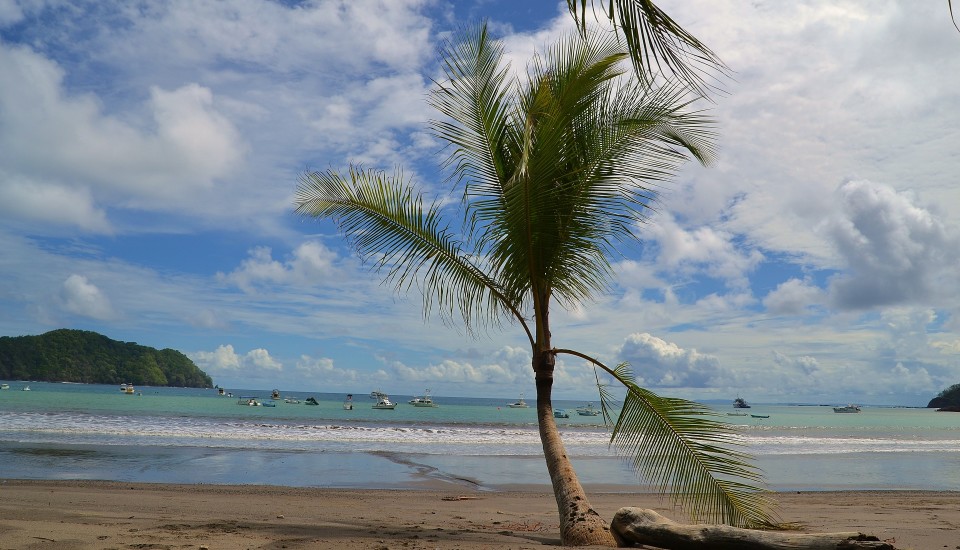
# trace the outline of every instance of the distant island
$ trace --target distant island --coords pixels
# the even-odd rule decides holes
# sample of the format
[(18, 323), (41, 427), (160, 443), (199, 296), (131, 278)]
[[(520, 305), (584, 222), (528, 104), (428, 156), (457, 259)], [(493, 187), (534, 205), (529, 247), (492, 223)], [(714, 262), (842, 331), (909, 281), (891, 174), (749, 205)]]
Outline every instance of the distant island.
[(928, 408), (936, 408), (943, 411), (960, 412), (960, 383), (951, 386), (941, 392), (928, 403)]
[(128, 383), (138, 385), (211, 388), (213, 380), (181, 352), (171, 349), (160, 350), (130, 342), (117, 341), (95, 332), (66, 329), (60, 329), (36, 336), (0, 337), (0, 379), (108, 384)]

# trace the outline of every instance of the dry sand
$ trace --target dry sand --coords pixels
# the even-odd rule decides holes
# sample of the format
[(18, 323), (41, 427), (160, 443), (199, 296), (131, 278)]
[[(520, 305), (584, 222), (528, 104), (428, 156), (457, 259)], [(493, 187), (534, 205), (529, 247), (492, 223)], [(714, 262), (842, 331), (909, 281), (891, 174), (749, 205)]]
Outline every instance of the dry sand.
[[(308, 548), (365, 549), (471, 549), (494, 548), (527, 549), (559, 545), (556, 505), (551, 494), (541, 493), (453, 493), (446, 490), (392, 491), (311, 489), (254, 486), (164, 485), (85, 481), (31, 481), (9, 480), (0, 483), (0, 550), (59, 549), (299, 549)], [(781, 520), (798, 523), (808, 532), (861, 531), (895, 543), (896, 548), (919, 550), (960, 549), (960, 492), (813, 492), (777, 494)], [(654, 496), (641, 494), (590, 494), (592, 505), (607, 519), (621, 506), (645, 506), (680, 521), (684, 518)]]

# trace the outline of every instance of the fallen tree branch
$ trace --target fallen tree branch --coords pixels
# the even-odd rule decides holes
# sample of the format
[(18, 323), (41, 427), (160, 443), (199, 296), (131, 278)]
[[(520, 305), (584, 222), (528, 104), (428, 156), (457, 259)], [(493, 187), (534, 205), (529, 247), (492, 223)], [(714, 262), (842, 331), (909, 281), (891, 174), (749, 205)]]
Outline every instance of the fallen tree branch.
[(755, 530), (738, 528), (725, 525), (703, 524), (690, 525), (677, 523), (649, 509), (626, 507), (616, 513), (611, 524), (611, 532), (620, 547), (642, 544), (670, 550), (858, 550), (896, 550), (894, 546), (875, 537), (856, 532), (820, 533), (799, 533)]

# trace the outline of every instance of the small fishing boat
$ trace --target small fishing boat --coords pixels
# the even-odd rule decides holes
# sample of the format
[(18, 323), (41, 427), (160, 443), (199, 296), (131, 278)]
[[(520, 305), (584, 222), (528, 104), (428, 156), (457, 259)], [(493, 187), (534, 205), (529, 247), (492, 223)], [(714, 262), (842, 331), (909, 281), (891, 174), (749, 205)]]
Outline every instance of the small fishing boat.
[(570, 418), (570, 416), (568, 412), (564, 409), (555, 409), (554, 412), (554, 417), (557, 418)]
[(737, 412), (727, 412), (726, 415), (731, 416), (743, 417), (747, 416), (747, 413)]
[(833, 407), (833, 411), (836, 413), (860, 413), (861, 411), (860, 406), (854, 404), (850, 404), (845, 406), (839, 407)]
[(9, 390), (10, 388), (9, 384), (5, 383), (1, 384), (0, 385), (0, 390)]
[(21, 388), (21, 391), (31, 391), (31, 389), (29, 385), (28, 385)]
[(290, 404), (300, 404), (300, 400), (295, 398), (289, 397), (285, 398), (284, 397), (284, 402)]
[(438, 405), (432, 401), (429, 389), (426, 389), (424, 395), (421, 397), (415, 397), (408, 402), (410, 404), (416, 407), (438, 407)]
[(750, 416), (753, 418), (761, 419), (765, 419), (770, 417), (770, 415), (765, 415), (751, 414)]
[(518, 401), (513, 403), (508, 404), (508, 407), (513, 408), (528, 408), (528, 404), (524, 401), (523, 397), (523, 393), (521, 393)]
[(353, 395), (352, 394), (348, 394), (343, 404), (343, 409), (346, 410), (353, 410), (354, 406), (352, 401)]
[(310, 397), (306, 398), (304, 402), (305, 405), (318, 406), (319, 404), (315, 397)]
[(271, 399), (275, 400), (279, 400), (280, 398), (280, 391), (277, 389), (273, 389), (271, 393)]
[(134, 394), (136, 390), (133, 384), (128, 384), (125, 389), (124, 392), (127, 394)]
[(243, 406), (263, 406), (258, 397), (252, 396), (243, 396), (238, 400), (237, 404)]
[(392, 402), (389, 398), (389, 396), (379, 391), (371, 392), (371, 398), (376, 399), (377, 402), (372, 406), (373, 409), (388, 410), (392, 410), (396, 408), (396, 403)]
[(588, 403), (588, 404), (577, 408), (576, 411), (578, 415), (583, 416), (597, 416), (602, 412), (598, 409), (596, 409), (592, 403)]

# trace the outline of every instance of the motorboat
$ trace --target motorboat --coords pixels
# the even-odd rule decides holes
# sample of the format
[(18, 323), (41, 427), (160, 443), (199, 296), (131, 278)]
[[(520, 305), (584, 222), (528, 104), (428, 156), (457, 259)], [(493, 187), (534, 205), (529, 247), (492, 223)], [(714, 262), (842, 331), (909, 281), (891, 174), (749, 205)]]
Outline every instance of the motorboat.
[(353, 410), (354, 406), (353, 401), (352, 402), (353, 395), (352, 394), (348, 394), (343, 404), (343, 409), (346, 410)]
[(508, 404), (508, 407), (513, 408), (527, 408), (529, 407), (527, 403), (525, 402), (523, 398), (523, 394), (521, 393), (518, 401), (513, 403)]
[(833, 407), (833, 411), (836, 413), (857, 413), (861, 412), (860, 406), (854, 404), (850, 404), (845, 406), (839, 407)]
[(554, 412), (554, 417), (557, 418), (570, 418), (570, 416), (568, 412), (564, 409), (555, 409)]
[(577, 408), (576, 411), (578, 415), (583, 416), (598, 416), (601, 412), (600, 410), (594, 407), (593, 403), (588, 403), (588, 404)]
[(392, 402), (389, 398), (389, 396), (379, 391), (371, 392), (371, 398), (376, 399), (377, 402), (372, 406), (373, 409), (392, 410), (396, 408), (396, 403)]
[(127, 384), (125, 389), (123, 390), (127, 394), (134, 394), (136, 390), (133, 384)]
[(727, 412), (726, 415), (729, 416), (743, 417), (747, 416), (747, 413), (739, 412)]
[(319, 404), (315, 397), (312, 397), (312, 396), (305, 399), (304, 402), (305, 405), (318, 406)]
[(21, 388), (21, 391), (31, 391), (31, 389), (29, 385), (28, 385)]
[(736, 408), (751, 408), (751, 407), (743, 398), (739, 397), (737, 397), (734, 401), (733, 403), (733, 407)]
[(0, 385), (0, 390), (9, 390), (10, 388), (9, 384), (5, 383), (1, 384)]
[(438, 404), (434, 403), (430, 394), (430, 390), (426, 388), (424, 395), (421, 397), (415, 397), (408, 402), (410, 404), (416, 407), (438, 407)]
[(280, 391), (277, 389), (273, 389), (271, 393), (271, 399), (275, 400), (279, 400), (280, 398)]
[(284, 403), (293, 404), (300, 404), (300, 400), (295, 398), (289, 397), (283, 399)]
[(237, 404), (243, 406), (262, 406), (262, 404), (258, 397), (252, 396), (243, 396), (238, 400)]

